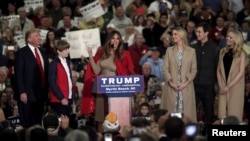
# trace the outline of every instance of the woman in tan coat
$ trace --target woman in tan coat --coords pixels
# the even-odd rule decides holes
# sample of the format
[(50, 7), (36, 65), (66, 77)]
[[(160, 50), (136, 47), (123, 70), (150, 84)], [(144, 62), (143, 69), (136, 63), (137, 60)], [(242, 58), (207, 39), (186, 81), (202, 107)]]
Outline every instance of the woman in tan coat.
[(172, 39), (175, 44), (173, 47), (169, 47), (166, 52), (164, 60), (164, 72), (166, 83), (164, 89), (164, 93), (163, 95), (161, 107), (168, 110), (172, 113), (180, 113), (184, 116), (188, 118), (193, 122), (197, 122), (194, 90), (193, 81), (197, 72), (196, 55), (195, 50), (188, 46), (186, 31), (180, 27), (176, 27), (173, 31)]
[(244, 93), (245, 87), (244, 78), (246, 62), (246, 54), (243, 49), (243, 39), (241, 33), (237, 30), (232, 29), (228, 31), (226, 39), (226, 47), (225, 47), (220, 51), (220, 55), (217, 70), (217, 77), (219, 88), (218, 118), (222, 118), (229, 115), (233, 115), (238, 117), (240, 121), (242, 121), (244, 102)]

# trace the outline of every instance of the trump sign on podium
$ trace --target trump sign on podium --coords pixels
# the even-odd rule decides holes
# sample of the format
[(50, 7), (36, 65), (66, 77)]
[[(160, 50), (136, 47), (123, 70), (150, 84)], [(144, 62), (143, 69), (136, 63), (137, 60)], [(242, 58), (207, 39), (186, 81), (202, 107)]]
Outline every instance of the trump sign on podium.
[(120, 130), (122, 130), (124, 125), (128, 125), (130, 124), (131, 114), (131, 96), (135, 93), (144, 91), (144, 77), (141, 75), (130, 75), (126, 76), (98, 76), (96, 80), (96, 89), (97, 93), (101, 94), (105, 94), (108, 98), (109, 112), (113, 112), (117, 114), (117, 117), (121, 127)]
[(111, 96), (124, 97), (130, 96), (135, 93), (138, 92), (143, 92), (144, 90), (144, 81), (143, 76), (139, 75), (131, 75), (129, 76), (99, 76), (97, 79), (97, 92), (103, 94), (105, 94), (110, 97)]

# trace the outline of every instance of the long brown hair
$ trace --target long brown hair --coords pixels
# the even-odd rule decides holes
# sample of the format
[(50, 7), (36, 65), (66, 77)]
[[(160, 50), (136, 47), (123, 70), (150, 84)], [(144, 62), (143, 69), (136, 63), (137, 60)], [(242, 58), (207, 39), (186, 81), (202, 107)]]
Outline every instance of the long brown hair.
[(108, 39), (104, 46), (103, 47), (104, 53), (102, 59), (104, 59), (109, 58), (111, 54), (110, 51), (113, 47), (113, 44), (112, 46), (111, 41), (114, 36), (114, 35), (118, 35), (119, 39), (119, 44), (116, 50), (115, 51), (115, 58), (118, 58), (121, 62), (123, 58), (122, 54), (124, 49), (124, 45), (121, 35), (119, 31), (114, 30), (113, 32), (112, 30), (112, 32), (108, 38)]

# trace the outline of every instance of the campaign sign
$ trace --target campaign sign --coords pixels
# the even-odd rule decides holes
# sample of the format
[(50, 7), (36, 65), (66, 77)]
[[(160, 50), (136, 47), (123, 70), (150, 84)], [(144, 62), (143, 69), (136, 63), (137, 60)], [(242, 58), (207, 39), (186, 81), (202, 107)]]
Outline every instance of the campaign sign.
[(129, 75), (127, 76), (99, 76), (97, 79), (97, 91), (100, 95), (100, 93), (105, 94), (110, 97), (110, 96), (115, 97), (113, 96), (119, 97), (130, 96), (135, 93), (144, 91), (144, 79), (142, 75)]

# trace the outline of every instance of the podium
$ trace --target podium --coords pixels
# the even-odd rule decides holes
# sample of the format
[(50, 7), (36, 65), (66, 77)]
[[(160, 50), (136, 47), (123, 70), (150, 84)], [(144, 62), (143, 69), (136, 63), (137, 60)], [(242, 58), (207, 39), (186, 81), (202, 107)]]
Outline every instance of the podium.
[(141, 75), (129, 75), (127, 76), (98, 76), (97, 79), (97, 85), (96, 83), (97, 89), (97, 93), (101, 94), (105, 94), (108, 98), (108, 108), (109, 112), (112, 112), (116, 114), (120, 125), (121, 126), (120, 131), (122, 130), (124, 125), (130, 125), (131, 115), (132, 117), (131, 110), (132, 100), (131, 98), (134, 93), (144, 91), (144, 77)]

